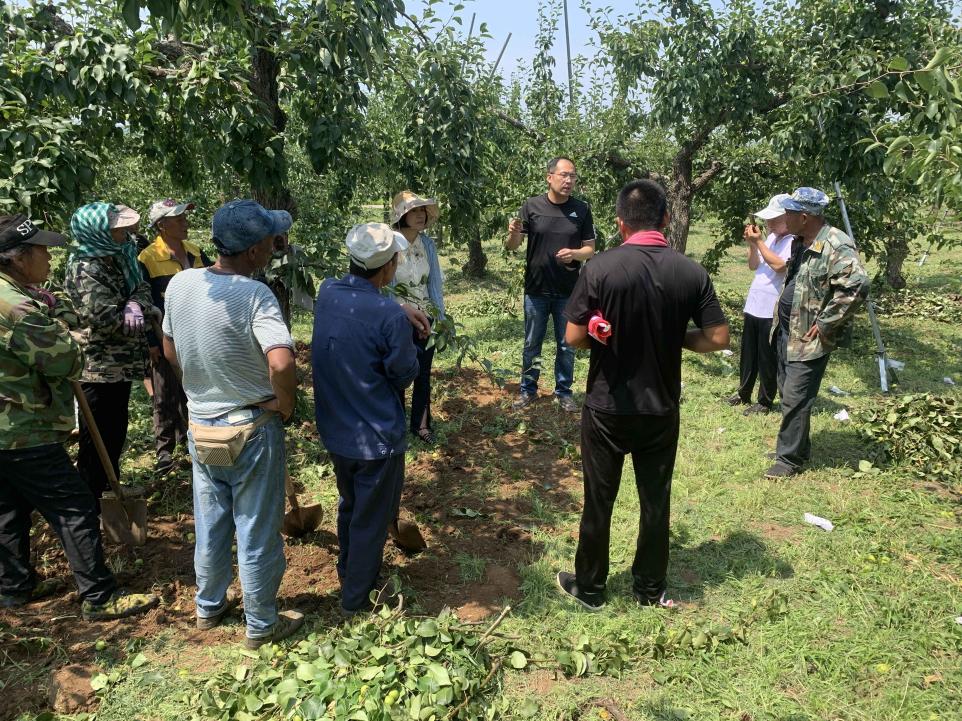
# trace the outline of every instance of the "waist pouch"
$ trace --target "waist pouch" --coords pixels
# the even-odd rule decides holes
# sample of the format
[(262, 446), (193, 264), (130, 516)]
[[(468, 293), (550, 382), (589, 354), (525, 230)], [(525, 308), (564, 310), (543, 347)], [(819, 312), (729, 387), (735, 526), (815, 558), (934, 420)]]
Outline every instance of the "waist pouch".
[(254, 432), (275, 417), (274, 411), (265, 411), (252, 421), (241, 425), (218, 426), (200, 425), (190, 421), (189, 428), (193, 438), (195, 450), (195, 460), (205, 465), (222, 466), (233, 466)]

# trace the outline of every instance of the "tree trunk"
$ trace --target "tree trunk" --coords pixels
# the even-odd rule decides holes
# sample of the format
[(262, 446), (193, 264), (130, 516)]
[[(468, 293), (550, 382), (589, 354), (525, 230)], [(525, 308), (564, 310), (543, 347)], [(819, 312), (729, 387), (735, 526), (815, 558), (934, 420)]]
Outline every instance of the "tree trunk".
[(468, 262), (463, 265), (462, 270), (465, 276), (473, 278), (480, 278), (484, 276), (487, 263), (487, 258), (481, 244), (480, 234), (477, 229), (472, 229), (468, 244), (469, 252)]
[(906, 282), (902, 272), (902, 267), (909, 253), (909, 247), (906, 239), (902, 236), (898, 236), (886, 248), (885, 262), (886, 270), (886, 280), (890, 287), (896, 290), (902, 289), (906, 286)]
[(249, 85), (252, 93), (261, 101), (263, 113), (280, 140), (274, 147), (276, 164), (280, 171), (274, 182), (263, 186), (252, 185), (252, 193), (255, 200), (268, 209), (288, 210), (296, 219), (296, 206), (287, 183), (287, 167), (284, 155), (284, 135), (288, 118), (279, 103), (278, 82), (281, 66), (274, 49), (279, 41), (279, 31), (271, 18), (256, 18), (262, 23), (263, 35), (262, 40), (251, 49), (252, 73)]
[(691, 152), (683, 148), (676, 156), (673, 163), (671, 183), (668, 194), (670, 220), (669, 221), (667, 238), (672, 247), (682, 253), (686, 250), (690, 224), (691, 206), (693, 194), (692, 175), (693, 169)]

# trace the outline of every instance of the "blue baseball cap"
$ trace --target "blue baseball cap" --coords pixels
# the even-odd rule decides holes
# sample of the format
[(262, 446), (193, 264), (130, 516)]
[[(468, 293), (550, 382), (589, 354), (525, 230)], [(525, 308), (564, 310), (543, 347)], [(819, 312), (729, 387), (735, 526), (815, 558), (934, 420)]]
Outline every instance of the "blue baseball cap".
[(269, 236), (274, 236), (288, 232), (293, 222), (291, 215), (285, 210), (268, 210), (255, 201), (247, 199), (243, 200), (236, 199), (225, 204), (215, 212), (212, 222), (212, 239), (218, 250), (226, 255), (233, 255), (247, 250)]
[(785, 210), (803, 212), (813, 215), (823, 215), (825, 209), (829, 203), (829, 198), (823, 191), (810, 187), (798, 187), (791, 195), (781, 200), (781, 205)]

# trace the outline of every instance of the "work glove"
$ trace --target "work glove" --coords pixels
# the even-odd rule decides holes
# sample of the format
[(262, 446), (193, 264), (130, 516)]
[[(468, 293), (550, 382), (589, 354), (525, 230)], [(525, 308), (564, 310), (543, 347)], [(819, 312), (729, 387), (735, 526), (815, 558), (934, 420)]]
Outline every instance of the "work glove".
[(135, 301), (131, 300), (126, 303), (123, 312), (123, 333), (128, 336), (135, 336), (144, 332), (144, 315), (140, 305)]

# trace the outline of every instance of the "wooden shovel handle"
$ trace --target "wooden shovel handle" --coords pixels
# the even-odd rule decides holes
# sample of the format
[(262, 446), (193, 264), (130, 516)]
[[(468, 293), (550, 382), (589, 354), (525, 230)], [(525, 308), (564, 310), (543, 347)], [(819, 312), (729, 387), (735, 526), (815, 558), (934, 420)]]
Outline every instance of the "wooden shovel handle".
[(285, 471), (285, 491), (293, 512), (294, 511), (298, 518), (300, 518), (300, 509), (297, 497), (289, 472)]
[(78, 405), (96, 449), (111, 488), (119, 500), (123, 501), (125, 497), (105, 446), (83, 390), (77, 381), (71, 381), (73, 389)]

